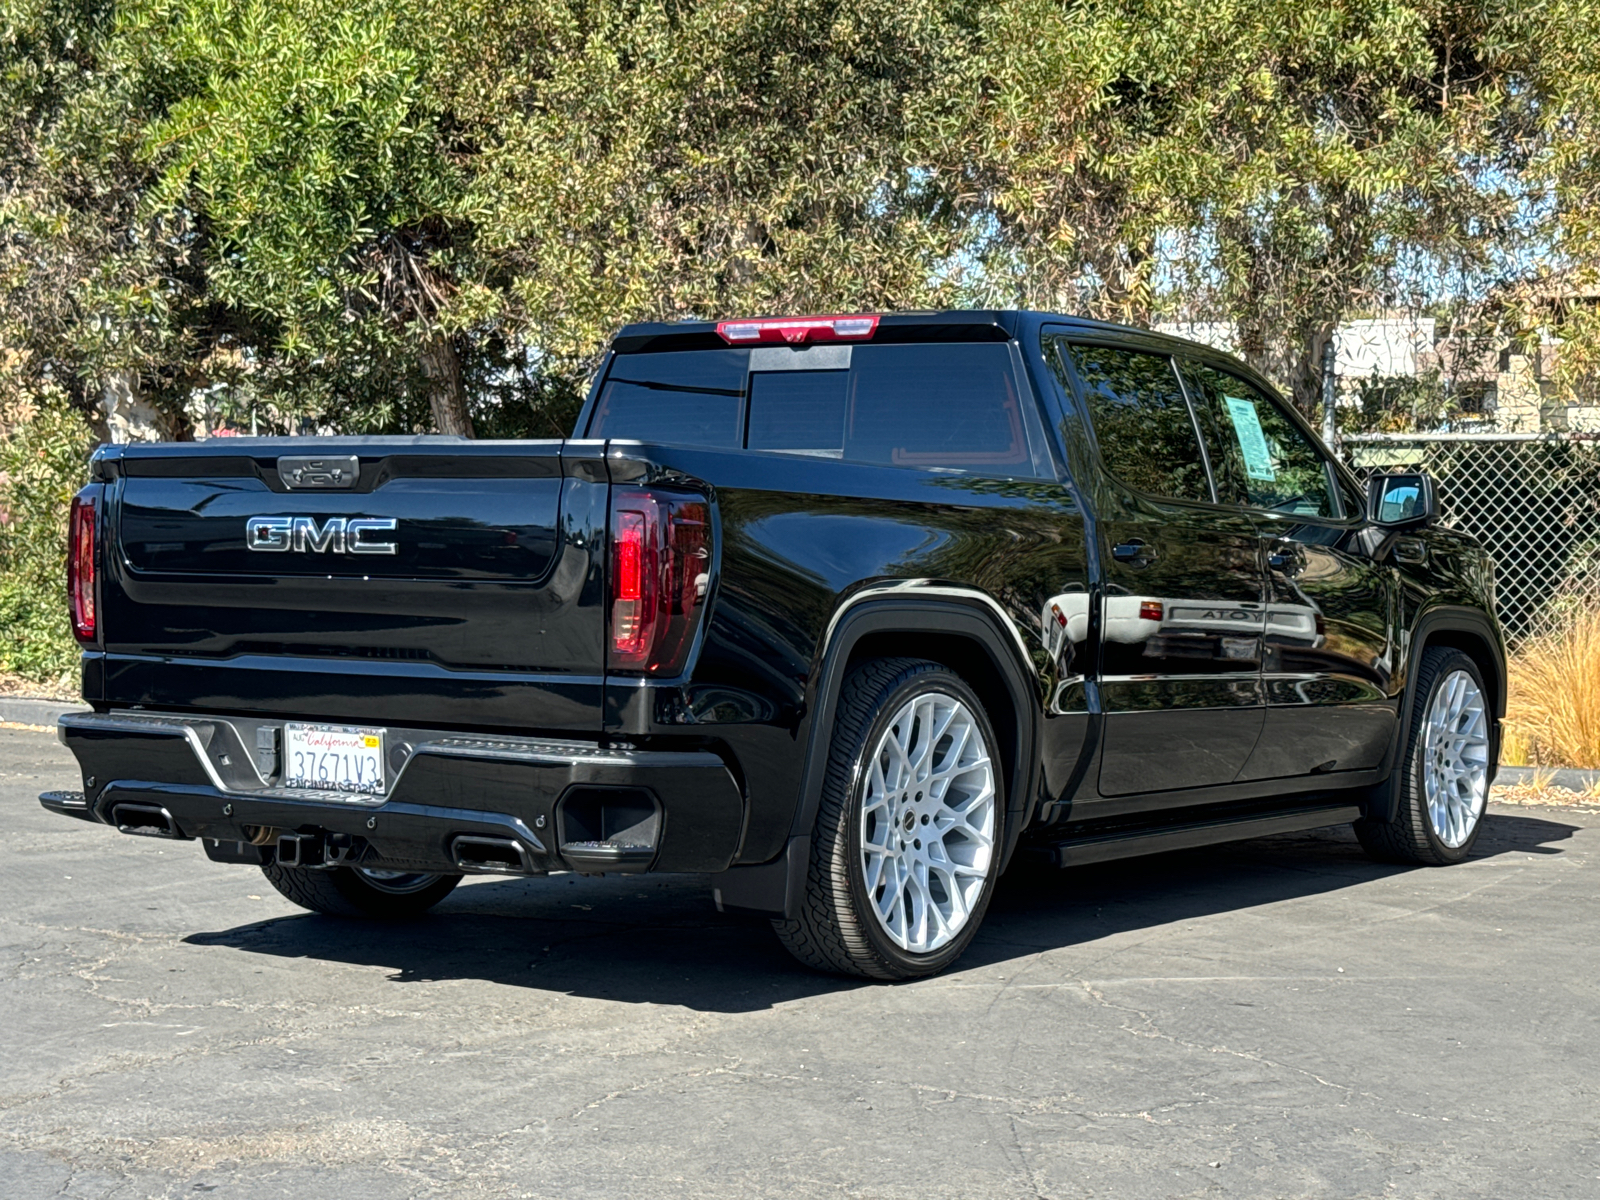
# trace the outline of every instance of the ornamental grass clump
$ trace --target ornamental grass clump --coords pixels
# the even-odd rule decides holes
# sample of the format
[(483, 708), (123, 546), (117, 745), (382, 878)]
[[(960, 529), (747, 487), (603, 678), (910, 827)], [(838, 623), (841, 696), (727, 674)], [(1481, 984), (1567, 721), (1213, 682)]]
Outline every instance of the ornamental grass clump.
[(1600, 608), (1575, 606), (1559, 618), (1546, 632), (1523, 641), (1511, 654), (1509, 665), (1510, 684), (1504, 761), (1511, 763), (1518, 759), (1531, 766), (1600, 768)]

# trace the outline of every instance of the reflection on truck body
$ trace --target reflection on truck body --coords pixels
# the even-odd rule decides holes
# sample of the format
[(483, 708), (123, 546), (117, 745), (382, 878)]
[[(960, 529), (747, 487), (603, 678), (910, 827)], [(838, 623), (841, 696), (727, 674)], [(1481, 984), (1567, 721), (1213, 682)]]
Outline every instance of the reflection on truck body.
[[(1262, 630), (1274, 646), (1317, 651), (1326, 643), (1324, 621), (1315, 605), (1275, 602), (1265, 607), (1125, 594), (1106, 596), (1103, 632), (1108, 657), (1107, 672), (1137, 674), (1135, 666), (1124, 672), (1113, 671), (1111, 658), (1127, 664), (1130, 653), (1113, 647), (1137, 647), (1140, 658), (1224, 660), (1231, 665), (1260, 658)], [(1046, 603), (1042, 616), (1046, 649), (1058, 663), (1066, 653), (1071, 659), (1088, 637), (1089, 595), (1083, 591), (1056, 595)]]

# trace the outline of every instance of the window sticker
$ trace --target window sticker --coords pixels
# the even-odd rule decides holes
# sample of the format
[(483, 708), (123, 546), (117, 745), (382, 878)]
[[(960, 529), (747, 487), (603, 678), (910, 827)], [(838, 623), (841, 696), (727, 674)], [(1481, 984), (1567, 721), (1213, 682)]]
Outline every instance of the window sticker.
[(1243, 456), (1248, 477), (1256, 480), (1275, 481), (1276, 474), (1256, 406), (1251, 400), (1225, 395), (1225, 400)]

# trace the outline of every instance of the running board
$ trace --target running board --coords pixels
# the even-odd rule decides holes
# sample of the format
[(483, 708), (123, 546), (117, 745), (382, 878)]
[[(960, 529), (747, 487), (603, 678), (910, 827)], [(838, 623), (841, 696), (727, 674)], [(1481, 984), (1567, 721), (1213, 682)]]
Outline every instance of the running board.
[(1036, 845), (1032, 853), (1059, 868), (1306, 830), (1353, 822), (1362, 815), (1359, 806), (1342, 804), (1255, 814), (1247, 818), (1223, 819), (1153, 828), (1123, 829)]

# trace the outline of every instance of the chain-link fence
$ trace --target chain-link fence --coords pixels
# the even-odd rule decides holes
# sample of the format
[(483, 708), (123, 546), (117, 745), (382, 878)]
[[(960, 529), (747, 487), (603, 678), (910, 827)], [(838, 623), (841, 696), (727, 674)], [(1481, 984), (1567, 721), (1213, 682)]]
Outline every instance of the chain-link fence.
[(1600, 434), (1371, 434), (1346, 436), (1341, 449), (1360, 477), (1383, 471), (1426, 470), (1437, 480), (1445, 524), (1476, 536), (1497, 563), (1497, 607), (1509, 638), (1538, 630), (1569, 604), (1600, 603)]

